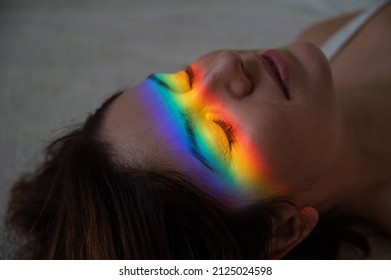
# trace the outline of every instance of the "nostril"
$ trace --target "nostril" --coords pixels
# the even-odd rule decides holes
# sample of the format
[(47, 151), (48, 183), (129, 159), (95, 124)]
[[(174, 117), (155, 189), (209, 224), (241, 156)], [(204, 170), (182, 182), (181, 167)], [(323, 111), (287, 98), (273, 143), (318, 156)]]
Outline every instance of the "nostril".
[(245, 67), (245, 66), (242, 62), (239, 66), (238, 72), (236, 72), (235, 76), (230, 79), (230, 90), (234, 96), (238, 98), (242, 98), (247, 96), (251, 94), (253, 87), (252, 81), (251, 80), (246, 72)]
[(250, 76), (249, 73), (245, 63), (243, 62), (245, 61), (241, 61), (241, 66), (240, 64), (241, 71), (244, 76), (247, 80), (250, 85), (250, 92), (252, 92), (253, 86), (253, 82), (251, 78), (251, 74)]

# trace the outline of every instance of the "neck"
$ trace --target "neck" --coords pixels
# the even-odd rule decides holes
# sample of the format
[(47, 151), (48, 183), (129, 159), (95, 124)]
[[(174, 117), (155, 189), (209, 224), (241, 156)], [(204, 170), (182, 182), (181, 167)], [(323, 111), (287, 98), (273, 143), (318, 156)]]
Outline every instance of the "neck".
[[(333, 215), (352, 215), (366, 219), (376, 223), (381, 223), (378, 216), (388, 208), (391, 214), (391, 203), (380, 203), (380, 201), (391, 201), (391, 150), (390, 146), (391, 140), (390, 126), (391, 120), (391, 115), (388, 108), (390, 103), (391, 97), (388, 90), (378, 88), (375, 93), (372, 85), (370, 92), (369, 87), (341, 90), (337, 93), (341, 106), (341, 113), (342, 129), (339, 148), (335, 159), (328, 169), (314, 187), (317, 191), (321, 190), (325, 199), (319, 203), (319, 211)], [(388, 102), (382, 99), (387, 98)]]

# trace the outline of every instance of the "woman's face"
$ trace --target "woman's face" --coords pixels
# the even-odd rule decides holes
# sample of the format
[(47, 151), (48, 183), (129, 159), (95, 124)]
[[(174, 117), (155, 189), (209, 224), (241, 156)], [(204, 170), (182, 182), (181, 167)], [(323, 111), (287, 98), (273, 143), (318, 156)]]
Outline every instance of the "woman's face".
[(107, 113), (103, 132), (115, 146), (121, 161), (163, 170), (174, 170), (184, 173), (197, 182), (208, 192), (226, 201), (241, 203), (249, 199), (258, 199), (272, 195), (298, 193), (313, 184), (330, 164), (337, 146), (339, 127), (339, 118), (329, 64), (319, 49), (309, 43), (298, 43), (273, 50), (252, 50), (244, 51), (222, 50), (211, 52), (195, 60), (188, 68), (173, 74), (153, 74), (136, 87), (126, 91), (115, 100)]

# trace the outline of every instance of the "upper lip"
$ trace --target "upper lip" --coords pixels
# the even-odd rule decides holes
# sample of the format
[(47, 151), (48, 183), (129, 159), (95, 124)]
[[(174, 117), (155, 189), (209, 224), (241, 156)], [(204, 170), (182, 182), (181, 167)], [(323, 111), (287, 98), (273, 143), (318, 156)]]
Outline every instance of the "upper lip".
[(261, 54), (259, 57), (265, 61), (266, 69), (282, 90), (287, 99), (290, 99), (290, 95), (287, 84), (287, 67), (285, 62), (277, 50), (270, 50)]

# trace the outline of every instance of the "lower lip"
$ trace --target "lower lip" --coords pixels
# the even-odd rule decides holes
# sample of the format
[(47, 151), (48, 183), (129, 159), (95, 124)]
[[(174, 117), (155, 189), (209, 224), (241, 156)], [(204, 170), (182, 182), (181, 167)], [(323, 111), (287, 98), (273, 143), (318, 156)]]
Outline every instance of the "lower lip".
[(291, 93), (288, 86), (289, 80), (289, 76), (288, 65), (280, 52), (274, 49), (271, 49), (261, 54), (261, 56), (267, 60), (272, 62), (277, 70), (280, 81), (284, 90), (285, 96), (289, 99), (291, 99)]

